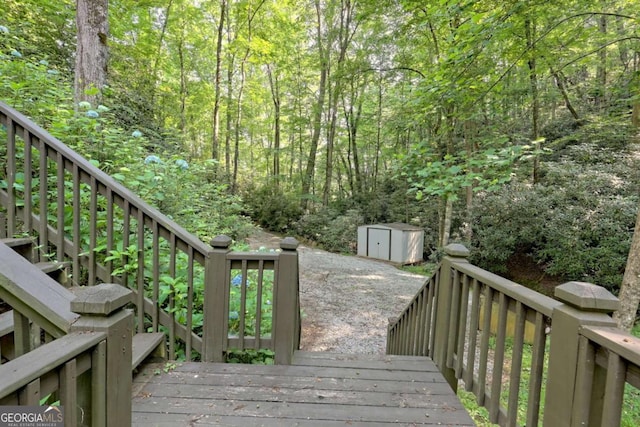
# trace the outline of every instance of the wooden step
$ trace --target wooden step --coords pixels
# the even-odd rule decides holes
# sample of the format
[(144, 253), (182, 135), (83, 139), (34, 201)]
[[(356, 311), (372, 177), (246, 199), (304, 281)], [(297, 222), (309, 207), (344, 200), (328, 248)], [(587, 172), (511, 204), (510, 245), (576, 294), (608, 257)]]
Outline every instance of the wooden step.
[(33, 264), (37, 267), (42, 271), (62, 285), (68, 288), (69, 284), (68, 270), (72, 263), (68, 262), (48, 261), (50, 262), (40, 262)]
[[(151, 356), (165, 360), (166, 356), (166, 337), (161, 331), (157, 333), (140, 333), (133, 336), (132, 343), (132, 370), (134, 370), (146, 359)], [(0, 315), (0, 339), (14, 332), (14, 322), (13, 311), (11, 310)]]
[(133, 336), (132, 351), (132, 370), (134, 370), (148, 357), (153, 354), (153, 356), (164, 359), (166, 358), (166, 339), (164, 333), (160, 332), (155, 333), (139, 333)]
[(6, 238), (0, 239), (0, 241), (11, 248), (16, 252), (31, 262), (33, 259), (33, 249), (34, 239), (31, 237), (22, 237), (20, 238)]
[(6, 312), (1, 314), (0, 315), (0, 338), (9, 334), (13, 332), (14, 326), (13, 309)]

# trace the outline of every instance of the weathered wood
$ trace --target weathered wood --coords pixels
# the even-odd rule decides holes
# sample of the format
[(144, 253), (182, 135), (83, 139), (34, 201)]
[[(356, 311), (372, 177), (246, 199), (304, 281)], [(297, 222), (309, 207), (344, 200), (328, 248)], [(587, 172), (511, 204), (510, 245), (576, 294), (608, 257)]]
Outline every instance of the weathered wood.
[(93, 347), (106, 338), (104, 333), (83, 333), (67, 335), (7, 363), (0, 366), (0, 399), (27, 385), (32, 381), (55, 369), (75, 357)]
[[(556, 287), (556, 296), (566, 298), (566, 303), (556, 307), (553, 312), (552, 319), (553, 332), (551, 338), (544, 411), (544, 427), (552, 427), (563, 425), (571, 425), (572, 409), (576, 388), (580, 334), (581, 327), (589, 325), (615, 327), (615, 323), (607, 313), (601, 311), (596, 303), (590, 299), (583, 299), (584, 294), (581, 290), (587, 289), (587, 294), (593, 294), (592, 285), (571, 282)], [(603, 306), (614, 306), (607, 297), (607, 302), (603, 302)], [(584, 302), (583, 307), (575, 307), (580, 302)], [(570, 297), (571, 292), (577, 295)]]
[(62, 263), (54, 261), (44, 261), (42, 262), (34, 263), (35, 266), (57, 282), (65, 287), (68, 286), (69, 279), (68, 281), (67, 269), (71, 266), (71, 262), (62, 262)]
[(5, 244), (0, 243), (0, 297), (16, 310), (22, 313), (35, 322), (54, 337), (59, 337), (68, 331), (71, 324), (77, 319), (78, 315), (70, 310), (70, 302), (75, 296), (44, 273), (31, 265), (29, 261), (20, 256)]
[(389, 425), (448, 425), (471, 426), (475, 425), (431, 360), (424, 357), (361, 355), (348, 355), (296, 352), (291, 365), (277, 365), (265, 366), (210, 363), (183, 363), (164, 371), (164, 365), (147, 365), (136, 377), (137, 392), (133, 400), (133, 424), (138, 425), (156, 425), (187, 426), (196, 423), (230, 426), (279, 426), (286, 425), (317, 426), (360, 425), (364, 426)]
[(10, 247), (16, 252), (29, 261), (33, 261), (33, 249), (34, 239), (31, 237), (19, 237), (17, 238), (4, 238), (0, 240), (1, 242)]
[(73, 302), (74, 309), (78, 310), (82, 315), (72, 326), (71, 331), (86, 332), (103, 332), (107, 336), (106, 359), (106, 380), (104, 385), (106, 397), (106, 412), (107, 416), (106, 425), (110, 426), (131, 425), (131, 402), (129, 398), (131, 391), (132, 338), (133, 328), (133, 311), (122, 308), (130, 301), (131, 291), (122, 287), (111, 284), (101, 284), (93, 287), (83, 288), (78, 294), (77, 300)]
[(0, 337), (7, 335), (14, 331), (13, 310), (8, 311), (0, 314)]
[(155, 333), (138, 333), (133, 336), (132, 347), (132, 369), (136, 369), (142, 362), (145, 359), (150, 355), (157, 352), (159, 357), (166, 358), (166, 353), (165, 349), (166, 343), (166, 338), (163, 332), (157, 332)]
[(281, 245), (282, 252), (279, 257), (274, 286), (274, 294), (273, 333), (275, 341), (275, 364), (290, 364), (295, 350), (299, 349), (300, 331), (300, 315), (299, 294), (298, 255), (297, 251), (298, 241), (289, 237), (282, 240)]

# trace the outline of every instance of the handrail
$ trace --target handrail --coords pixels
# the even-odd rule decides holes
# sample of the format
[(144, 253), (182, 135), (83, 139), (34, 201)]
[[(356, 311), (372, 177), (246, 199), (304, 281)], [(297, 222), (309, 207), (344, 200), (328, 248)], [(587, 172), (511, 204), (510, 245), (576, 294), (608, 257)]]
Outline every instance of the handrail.
[[(489, 413), (489, 420), (502, 426), (537, 425), (543, 420), (545, 426), (570, 425), (619, 425), (625, 384), (640, 387), (640, 340), (616, 328), (609, 314), (617, 308), (618, 300), (604, 288), (581, 282), (570, 282), (556, 287), (554, 299), (472, 265), (466, 259), (469, 253), (462, 245), (451, 245), (444, 249), (446, 254), (435, 273), (430, 277), (398, 318), (390, 319), (387, 339), (387, 353), (405, 355), (429, 355), (455, 391), (461, 381), (466, 391), (474, 393), (478, 405), (486, 407)], [(605, 402), (602, 389), (607, 397)]]
[(50, 335), (57, 338), (67, 334), (73, 322), (80, 316), (70, 310), (70, 303), (75, 296), (71, 292), (59, 285), (40, 270), (32, 268), (29, 262), (0, 241), (0, 298), (6, 302), (22, 315), (34, 321)]
[[(121, 284), (132, 291), (131, 301), (135, 306), (135, 328), (138, 333), (162, 331), (168, 335), (169, 358), (183, 357), (188, 360), (221, 361), (229, 343), (228, 330), (230, 270), (236, 262), (227, 265), (228, 243), (223, 251), (225, 258), (214, 259), (219, 251), (204, 243), (147, 203), (14, 109), (0, 102), (0, 124), (4, 125), (6, 133), (6, 159), (1, 159), (0, 178), (6, 185), (0, 188), (0, 205), (6, 209), (5, 222), (8, 236), (26, 232), (36, 239), (40, 258), (52, 256), (71, 265), (71, 279), (74, 285), (93, 285), (101, 282)], [(285, 240), (280, 255), (263, 255), (229, 254), (230, 259), (236, 259), (240, 262), (261, 262), (260, 273), (273, 269), (273, 336), (269, 338), (257, 334), (251, 346), (264, 344), (276, 349), (276, 363), (289, 363), (293, 352), (299, 343), (299, 320), (297, 245)], [(241, 342), (231, 340), (232, 345), (249, 346), (244, 336)], [(280, 317), (279, 328), (274, 322)]]
[[(37, 379), (45, 377), (61, 367), (69, 361), (88, 353), (88, 358), (91, 359), (91, 350), (102, 342), (106, 340), (106, 334), (102, 332), (83, 332), (69, 334), (41, 346), (34, 350), (4, 364), (0, 365), (0, 405), (18, 405), (18, 391)], [(53, 382), (47, 381), (41, 381), (42, 384), (54, 385), (55, 388), (41, 390), (42, 397), (57, 390), (57, 381)], [(80, 363), (79, 367), (91, 368), (91, 364)], [(77, 370), (76, 375), (81, 375), (85, 370)]]
[(212, 265), (217, 266), (214, 282), (224, 284), (218, 287), (205, 287), (206, 308), (212, 308), (214, 303), (216, 310), (205, 310), (204, 328), (207, 334), (204, 345), (205, 349), (204, 361), (221, 361), (220, 356), (231, 349), (269, 349), (275, 352), (275, 364), (290, 364), (295, 350), (299, 348), (300, 338), (300, 314), (297, 241), (292, 238), (284, 238), (280, 244), (280, 251), (268, 252), (230, 252), (231, 239), (226, 236), (218, 236), (211, 242), (213, 246)]
[[(16, 110), (0, 101), (0, 123), (6, 127), (7, 149), (6, 164), (0, 173), (7, 183), (6, 188), (0, 189), (0, 202), (7, 210), (6, 220), (8, 236), (24, 232), (37, 236), (41, 257), (54, 255), (58, 261), (71, 262), (71, 277), (74, 284), (94, 284), (100, 282), (118, 282), (134, 290), (133, 302), (136, 306), (136, 328), (138, 332), (164, 330), (169, 337), (170, 357), (176, 357), (176, 341), (182, 342), (187, 360), (196, 357), (193, 351), (202, 353), (202, 326), (193, 314), (202, 302), (201, 294), (212, 270), (205, 267), (210, 260), (212, 248), (151, 206), (121, 184), (83, 158)], [(120, 260), (106, 260), (108, 255), (117, 248), (123, 255)], [(123, 242), (122, 249), (115, 246), (117, 241)], [(152, 251), (146, 250), (150, 246), (154, 246)]]
[[(579, 382), (576, 387), (572, 420), (578, 425), (594, 425), (609, 426), (620, 425), (625, 384), (629, 384), (640, 390), (640, 339), (614, 327), (596, 326), (582, 326), (581, 331), (578, 359), (578, 378)], [(598, 412), (592, 409), (599, 408)]]

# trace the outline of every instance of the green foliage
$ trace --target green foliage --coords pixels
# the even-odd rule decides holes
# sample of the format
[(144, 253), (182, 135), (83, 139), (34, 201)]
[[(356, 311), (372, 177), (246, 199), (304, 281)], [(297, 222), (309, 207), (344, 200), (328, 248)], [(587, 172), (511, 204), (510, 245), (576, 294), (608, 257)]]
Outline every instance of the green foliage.
[[(415, 192), (416, 198), (420, 200), (427, 195), (443, 197), (456, 200), (461, 189), (471, 187), (476, 191), (495, 191), (511, 179), (511, 167), (515, 160), (521, 155), (522, 147), (516, 146), (509, 146), (501, 148), (490, 148), (470, 154), (464, 152), (439, 156), (427, 142), (414, 145), (410, 153), (402, 157), (403, 163), (402, 175), (407, 177), (412, 191)], [(492, 141), (489, 145), (503, 145), (507, 140), (501, 138), (497, 141)]]
[(298, 220), (302, 212), (300, 206), (300, 200), (293, 193), (287, 193), (279, 186), (274, 183), (268, 182), (262, 185), (252, 185), (244, 189), (244, 201), (251, 214), (251, 217), (267, 230), (284, 233), (290, 231), (293, 223)]
[[(634, 136), (636, 131), (628, 120), (621, 121), (619, 117), (592, 117), (580, 126), (574, 126), (564, 121), (558, 121), (563, 130), (556, 131), (556, 138), (549, 140), (548, 147), (555, 153), (550, 157), (553, 161), (567, 155), (579, 163), (588, 164), (611, 163), (616, 161), (616, 155), (627, 150), (630, 141)], [(554, 126), (555, 122), (548, 126)]]
[(506, 186), (499, 192), (483, 194), (478, 197), (474, 211), (474, 241), (473, 260), (485, 268), (495, 271), (505, 271), (507, 259), (517, 251), (531, 254), (544, 268), (547, 273), (573, 280), (589, 281), (615, 290), (620, 284), (625, 265), (637, 209), (638, 199), (622, 182), (632, 176), (623, 174), (626, 169), (619, 163), (617, 169), (603, 166), (587, 169), (573, 162), (566, 161), (561, 163), (548, 163), (545, 182), (535, 186), (517, 183)]
[(255, 350), (251, 349), (245, 350), (231, 349), (226, 352), (225, 362), (230, 363), (256, 364), (263, 365), (273, 365), (275, 355), (273, 351), (266, 349)]
[(330, 251), (346, 253), (356, 253), (357, 227), (363, 224), (362, 213), (358, 210), (353, 209), (342, 213), (330, 208), (320, 208), (315, 212), (304, 215), (296, 224), (296, 232), (300, 235), (319, 244), (325, 249)]
[[(258, 270), (249, 270), (246, 277), (242, 277), (242, 270), (232, 270), (230, 274), (232, 278), (230, 283), (229, 312), (229, 334), (235, 336), (240, 335), (240, 316), (244, 307), (244, 329), (243, 334), (246, 336), (255, 336), (259, 325), (260, 336), (268, 336), (272, 333), (273, 310), (273, 288), (274, 274), (273, 270), (264, 271), (262, 277), (262, 287), (259, 286)], [(256, 318), (259, 312), (260, 318)]]

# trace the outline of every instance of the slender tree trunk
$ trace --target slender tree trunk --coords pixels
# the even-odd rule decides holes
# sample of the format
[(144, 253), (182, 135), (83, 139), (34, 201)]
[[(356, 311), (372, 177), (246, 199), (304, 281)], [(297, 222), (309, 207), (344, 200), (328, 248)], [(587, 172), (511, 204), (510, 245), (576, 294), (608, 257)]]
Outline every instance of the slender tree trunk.
[(214, 104), (212, 122), (212, 159), (218, 161), (220, 158), (219, 148), (220, 144), (219, 138), (220, 114), (220, 100), (221, 96), (220, 92), (221, 78), (222, 46), (223, 34), (227, 3), (226, 0), (220, 0), (220, 19), (217, 31), (216, 58), (215, 66), (214, 87)]
[[(528, 51), (530, 56), (528, 62), (530, 86), (530, 93), (532, 102), (531, 107), (531, 139), (535, 144), (539, 144), (539, 119), (540, 111), (539, 100), (538, 81), (535, 46), (536, 32), (535, 22), (528, 17), (525, 21), (525, 31)], [(535, 154), (533, 161), (532, 179), (534, 184), (538, 182), (539, 168), (539, 158)]]
[(336, 79), (334, 79), (333, 88), (330, 95), (329, 116), (329, 127), (327, 135), (326, 153), (325, 182), (323, 196), (323, 205), (327, 206), (330, 198), (333, 175), (333, 158), (336, 136), (338, 102), (341, 96), (343, 88), (341, 73), (343, 69), (347, 50), (357, 26), (352, 30), (351, 26), (354, 13), (354, 5), (349, 0), (341, 2), (340, 21), (338, 34), (339, 50), (335, 70)]
[[(359, 150), (357, 141), (358, 130), (360, 119), (362, 114), (363, 100), (362, 92), (358, 90), (355, 86), (355, 82), (351, 81), (350, 100), (343, 99), (343, 109), (348, 133), (350, 160), (352, 157), (352, 170), (348, 169), (349, 178), (353, 196), (359, 197), (364, 190), (364, 179), (361, 170)], [(364, 85), (362, 85), (362, 91), (364, 90)]]
[(374, 191), (377, 189), (377, 185), (382, 142), (381, 138), (382, 126), (382, 112), (383, 114), (382, 105), (383, 97), (382, 74), (380, 74), (378, 82), (377, 104), (376, 121), (376, 141), (375, 145), (374, 168), (373, 176), (372, 181), (372, 188)]
[[(634, 56), (633, 75), (635, 76), (633, 81), (631, 85), (631, 91), (636, 95), (640, 95), (640, 77), (638, 74), (640, 70), (640, 52), (635, 52)], [(636, 100), (633, 104), (632, 109), (632, 125), (637, 128), (640, 128), (640, 98), (636, 98)]]
[(164, 44), (164, 39), (169, 21), (170, 14), (173, 0), (169, 0), (165, 14), (165, 18), (162, 27), (154, 60), (154, 64), (152, 69), (151, 80), (151, 86), (152, 90), (151, 97), (151, 110), (155, 110), (155, 103), (156, 89), (158, 81), (157, 75), (162, 55), (161, 54), (162, 48)]
[(106, 84), (107, 76), (108, 52), (107, 42), (109, 35), (108, 10), (108, 0), (76, 0), (76, 16), (77, 38), (74, 87), (74, 100), (76, 104), (81, 101), (87, 101), (94, 107), (100, 103), (102, 98), (102, 90)]
[(640, 209), (639, 209), (636, 221), (635, 227), (619, 294), (620, 308), (613, 316), (617, 323), (619, 328), (629, 331), (633, 326), (635, 322), (638, 306), (640, 302)]
[(182, 33), (178, 46), (178, 52), (180, 71), (180, 128), (183, 139), (186, 135), (186, 106), (187, 90), (186, 69), (185, 65), (183, 48), (184, 40)]
[(302, 182), (302, 196), (301, 203), (303, 208), (307, 208), (308, 200), (306, 196), (310, 194), (311, 186), (314, 176), (315, 166), (318, 146), (321, 130), (322, 118), (324, 110), (324, 104), (326, 93), (327, 76), (329, 64), (328, 53), (328, 49), (325, 49), (322, 39), (322, 15), (319, 0), (315, 1), (317, 21), (317, 39), (320, 61), (320, 77), (317, 102), (314, 109), (313, 130), (306, 167)]
[(569, 98), (567, 91), (566, 92), (565, 79), (561, 73), (557, 72), (551, 67), (550, 70), (553, 76), (557, 86), (562, 96), (565, 103), (566, 108), (569, 110), (573, 117), (576, 121), (580, 121), (580, 118), (577, 112), (573, 106)]
[(273, 155), (273, 167), (272, 174), (276, 186), (279, 186), (280, 164), (280, 100), (278, 78), (274, 73), (270, 65), (267, 65), (267, 69), (274, 108), (274, 132)]
[[(602, 111), (605, 109), (607, 96), (606, 90), (607, 84), (607, 49), (600, 49), (598, 53), (599, 61), (596, 72), (597, 90), (597, 95), (595, 100), (596, 108)], [(605, 15), (601, 15), (599, 19), (598, 26), (599, 30), (603, 37), (605, 37), (607, 33), (607, 18)]]

